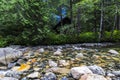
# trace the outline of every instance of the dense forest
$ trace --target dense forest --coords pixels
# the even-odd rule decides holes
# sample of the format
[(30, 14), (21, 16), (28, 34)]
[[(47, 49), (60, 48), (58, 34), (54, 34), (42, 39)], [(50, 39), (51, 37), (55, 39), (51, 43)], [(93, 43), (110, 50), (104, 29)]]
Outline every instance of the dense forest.
[(94, 42), (120, 42), (120, 0), (0, 0), (0, 45), (1, 47), (6, 46), (11, 44), (28, 45), (38, 45), (43, 44), (47, 45), (54, 44), (64, 44), (73, 43)]

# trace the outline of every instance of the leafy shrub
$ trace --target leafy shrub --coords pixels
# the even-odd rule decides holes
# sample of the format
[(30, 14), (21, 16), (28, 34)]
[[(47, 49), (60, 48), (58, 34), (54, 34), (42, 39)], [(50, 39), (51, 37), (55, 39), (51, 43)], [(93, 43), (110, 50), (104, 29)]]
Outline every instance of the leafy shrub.
[(113, 35), (112, 39), (113, 37), (113, 41), (118, 42), (120, 41), (120, 31), (118, 30), (114, 30)]
[(0, 37), (0, 47), (5, 47), (7, 44), (7, 40), (1, 36)]
[(92, 32), (84, 32), (86, 33), (81, 33), (79, 36), (79, 41), (82, 42), (97, 42), (96, 34)]

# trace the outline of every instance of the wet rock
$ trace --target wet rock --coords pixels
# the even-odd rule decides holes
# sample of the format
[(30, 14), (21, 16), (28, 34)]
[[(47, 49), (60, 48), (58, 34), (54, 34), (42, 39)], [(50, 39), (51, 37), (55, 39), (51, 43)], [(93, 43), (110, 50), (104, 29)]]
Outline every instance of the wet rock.
[[(24, 54), (20, 51), (15, 49), (9, 48), (0, 48), (0, 63), (4, 64), (8, 63), (7, 64), (18, 58)], [(5, 56), (6, 56), (6, 57), (5, 58)]]
[(51, 72), (46, 73), (45, 76), (40, 80), (57, 80), (57, 78), (55, 74)]
[(79, 80), (108, 80), (103, 76), (95, 74), (85, 74), (82, 76), (81, 77)]
[(89, 69), (95, 74), (101, 75), (105, 75), (105, 71), (100, 67), (96, 65), (92, 65), (94, 66), (88, 66)]
[(76, 58), (83, 58), (84, 57), (82, 53), (78, 53), (76, 56)]
[(0, 80), (20, 80), (12, 77), (3, 77), (5, 78), (0, 78)]
[(55, 61), (49, 60), (48, 62), (50, 67), (57, 67), (57, 63), (53, 62)]
[(112, 49), (108, 51), (110, 53), (114, 55), (120, 54), (115, 50), (112, 50)]
[(86, 66), (82, 66), (80, 67), (73, 67), (70, 71), (71, 75), (72, 73), (73, 78), (78, 79), (84, 74), (92, 74), (92, 71)]
[(51, 72), (55, 73), (66, 74), (70, 72), (70, 69), (62, 68), (54, 67), (56, 68), (51, 68), (45, 71), (47, 72)]
[(30, 74), (27, 76), (27, 77), (31, 79), (38, 78), (40, 77), (40, 73), (38, 72), (34, 72)]

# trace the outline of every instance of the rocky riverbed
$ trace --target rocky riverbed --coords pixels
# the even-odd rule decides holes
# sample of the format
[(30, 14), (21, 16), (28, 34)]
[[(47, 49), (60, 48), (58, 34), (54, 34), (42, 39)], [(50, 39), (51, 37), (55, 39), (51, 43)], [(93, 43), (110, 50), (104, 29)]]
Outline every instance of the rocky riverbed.
[(82, 48), (82, 47), (74, 45), (64, 46), (45, 46), (29, 47), (15, 46), (11, 46), (4, 48), (0, 48), (0, 80), (120, 80), (120, 49), (113, 49), (113, 48), (105, 50), (103, 49)]

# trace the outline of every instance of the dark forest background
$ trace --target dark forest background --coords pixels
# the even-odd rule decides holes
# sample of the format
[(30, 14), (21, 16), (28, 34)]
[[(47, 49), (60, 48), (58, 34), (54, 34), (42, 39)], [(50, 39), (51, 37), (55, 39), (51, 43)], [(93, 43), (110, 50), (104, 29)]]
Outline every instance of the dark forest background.
[(23, 45), (37, 45), (44, 44), (46, 45), (75, 43), (92, 42), (120, 42), (120, 0), (0, 0), (0, 45), (1, 47), (12, 44)]

